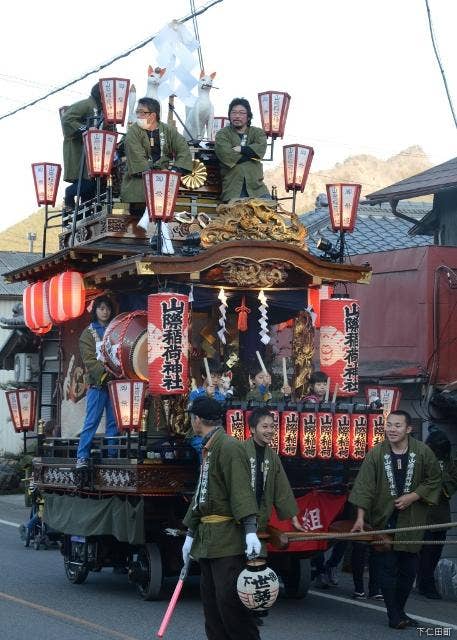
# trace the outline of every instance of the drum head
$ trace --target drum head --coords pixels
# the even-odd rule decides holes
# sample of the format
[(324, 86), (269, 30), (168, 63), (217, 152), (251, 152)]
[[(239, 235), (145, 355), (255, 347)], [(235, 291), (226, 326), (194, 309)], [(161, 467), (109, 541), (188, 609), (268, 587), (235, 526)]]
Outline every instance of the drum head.
[(133, 351), (132, 362), (133, 369), (136, 375), (140, 380), (147, 381), (148, 379), (148, 348), (147, 331), (145, 331), (138, 339)]

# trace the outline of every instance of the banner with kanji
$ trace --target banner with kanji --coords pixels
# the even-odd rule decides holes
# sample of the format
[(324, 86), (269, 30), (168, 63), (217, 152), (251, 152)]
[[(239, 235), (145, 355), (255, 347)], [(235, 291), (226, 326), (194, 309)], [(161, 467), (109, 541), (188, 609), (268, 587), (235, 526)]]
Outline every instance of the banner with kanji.
[(149, 389), (152, 394), (170, 395), (186, 393), (188, 389), (188, 340), (189, 308), (188, 296), (180, 294), (166, 292), (148, 295), (148, 355)]
[[(323, 492), (316, 491), (312, 491), (295, 500), (299, 509), (298, 518), (300, 523), (308, 533), (323, 533), (327, 532), (331, 523), (336, 520), (343, 509), (347, 499), (347, 495), (335, 495)], [(300, 541), (290, 543), (285, 552), (311, 551), (326, 550), (328, 546), (328, 541)], [(290, 520), (280, 521), (278, 518), (274, 509), (268, 524), (285, 532), (297, 531), (293, 528)], [(267, 548), (269, 552), (276, 552), (281, 551), (268, 543)]]

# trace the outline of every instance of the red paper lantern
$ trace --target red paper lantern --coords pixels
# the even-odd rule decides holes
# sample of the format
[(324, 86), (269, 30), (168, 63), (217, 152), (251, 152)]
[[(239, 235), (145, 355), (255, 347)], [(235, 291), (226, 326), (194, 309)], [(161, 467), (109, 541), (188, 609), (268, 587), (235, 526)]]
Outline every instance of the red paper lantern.
[(241, 441), (245, 441), (245, 425), (243, 411), (240, 409), (230, 409), (226, 411), (226, 431), (227, 435), (231, 436)]
[(368, 429), (367, 446), (369, 450), (376, 445), (384, 441), (385, 437), (384, 424), (384, 419), (382, 414), (369, 414), (368, 419)]
[(305, 459), (315, 459), (317, 456), (317, 413), (313, 411), (305, 411), (300, 413), (300, 429), (299, 434), (300, 456)]
[(285, 184), (285, 188), (288, 193), (290, 190), (303, 192), (305, 187), (313, 157), (314, 151), (312, 147), (296, 144), (283, 146), (283, 163)]
[(125, 118), (126, 111), (129, 94), (130, 80), (121, 78), (105, 78), (99, 80), (100, 93), (105, 123), (119, 124), (123, 125)]
[(54, 206), (56, 201), (61, 171), (61, 164), (45, 163), (34, 163), (31, 165), (33, 174), (36, 196), (38, 205), (49, 205)]
[(244, 412), (244, 426), (245, 424), (244, 431), (244, 439), (247, 440), (252, 437), (250, 428), (249, 423), (249, 418), (252, 413), (252, 410), (247, 410), (245, 411)]
[(349, 455), (352, 460), (363, 460), (365, 456), (367, 445), (368, 419), (366, 414), (355, 413), (351, 415), (350, 434), (350, 444)]
[(274, 433), (269, 445), (276, 453), (279, 453), (279, 436), (280, 424), (279, 411), (271, 409), (270, 412), (273, 418)]
[(213, 122), (211, 133), (211, 137), (210, 140), (213, 141), (215, 140), (217, 132), (230, 124), (230, 119), (227, 117), (214, 117)]
[(189, 306), (188, 296), (174, 293), (160, 293), (148, 295), (148, 355), (149, 389), (152, 394), (163, 394), (168, 395), (186, 393), (188, 389), (188, 340)]
[(291, 96), (288, 93), (276, 91), (268, 91), (258, 94), (260, 111), (262, 126), (267, 136), (271, 136), (274, 140), (278, 137), (283, 138)]
[(178, 173), (165, 170), (161, 171), (157, 170), (143, 171), (143, 180), (145, 192), (146, 203), (150, 221), (154, 222), (160, 220), (165, 221), (171, 221), (174, 215), (179, 186), (179, 182), (180, 178)]
[(28, 286), (27, 286), (23, 293), (23, 300), (24, 320), (26, 325), (30, 330), (38, 335), (44, 334), (50, 331), (52, 327), (52, 322), (48, 308), (48, 298), (47, 291), (48, 283), (40, 281)]
[(147, 386), (147, 382), (128, 380), (117, 380), (108, 382), (108, 387), (115, 415), (117, 426), (120, 431), (138, 431), (140, 426), (143, 412), (144, 402)]
[(30, 388), (5, 391), (8, 407), (15, 432), (19, 432), (34, 431), (36, 416), (37, 390)]
[(83, 140), (86, 158), (87, 170), (89, 176), (94, 177), (105, 177), (111, 174), (113, 160), (116, 147), (117, 133), (92, 128), (83, 133)]
[(330, 412), (317, 412), (317, 457), (322, 460), (328, 460), (332, 458), (333, 440), (333, 414)]
[(298, 449), (299, 430), (300, 420), (300, 415), (297, 411), (291, 410), (286, 410), (281, 412), (280, 419), (279, 450), (279, 454), (288, 457), (296, 456)]
[(77, 318), (83, 314), (85, 310), (86, 300), (84, 282), (81, 273), (74, 271), (68, 271), (52, 277), (49, 282), (48, 293), (48, 298), (49, 312), (52, 319), (55, 323), (60, 323)]
[(330, 377), (330, 389), (333, 393), (336, 384), (338, 384), (338, 396), (349, 396), (356, 395), (358, 391), (359, 328), (360, 310), (358, 302), (352, 299), (332, 299), (321, 301), (320, 356), (320, 370)]
[(401, 391), (399, 387), (390, 386), (388, 387), (370, 385), (365, 388), (365, 394), (368, 405), (378, 399), (381, 402), (384, 412), (388, 414), (398, 409), (401, 401)]
[(333, 414), (333, 457), (339, 460), (348, 459), (349, 457), (350, 443), (350, 413), (339, 413), (341, 412)]
[(361, 184), (345, 183), (339, 183), (337, 184), (327, 184), (326, 186), (331, 224), (334, 231), (347, 231), (352, 232), (354, 228), (357, 214), (357, 210), (360, 196)]
[(314, 323), (315, 328), (320, 328), (320, 309), (322, 300), (330, 299), (333, 294), (334, 288), (329, 285), (322, 285), (318, 286), (312, 286), (308, 287), (308, 306), (312, 308), (313, 311), (316, 315)]

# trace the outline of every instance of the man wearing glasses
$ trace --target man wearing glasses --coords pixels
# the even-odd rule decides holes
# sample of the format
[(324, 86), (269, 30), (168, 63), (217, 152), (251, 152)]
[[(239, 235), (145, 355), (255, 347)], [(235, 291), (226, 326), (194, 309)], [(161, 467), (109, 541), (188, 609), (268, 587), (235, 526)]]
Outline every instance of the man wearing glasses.
[(262, 159), (266, 151), (267, 141), (264, 131), (257, 127), (251, 126), (252, 114), (249, 102), (244, 98), (236, 98), (231, 101), (228, 111), (230, 125), (217, 132), (215, 142), (215, 152), (221, 164), (222, 188), (221, 198), (224, 203), (232, 199), (245, 198), (265, 198), (270, 199), (268, 189), (263, 181), (263, 172)]
[(124, 140), (127, 169), (123, 179), (121, 190), (121, 201), (130, 203), (129, 211), (133, 215), (141, 217), (145, 209), (145, 196), (142, 176), (142, 172), (152, 169), (170, 169), (182, 173), (186, 173), (192, 170), (192, 159), (187, 143), (174, 127), (170, 127), (160, 122), (160, 105), (157, 100), (145, 97), (139, 100), (136, 114), (137, 120), (128, 130)]

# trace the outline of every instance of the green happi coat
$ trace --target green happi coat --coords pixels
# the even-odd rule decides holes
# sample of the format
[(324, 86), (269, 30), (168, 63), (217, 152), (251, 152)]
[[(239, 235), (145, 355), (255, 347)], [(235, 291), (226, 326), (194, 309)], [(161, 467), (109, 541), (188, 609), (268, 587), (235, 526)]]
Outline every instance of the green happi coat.
[(237, 132), (230, 125), (217, 132), (215, 142), (215, 152), (221, 166), (222, 188), (221, 199), (226, 202), (240, 197), (244, 179), (246, 183), (246, 187), (249, 197), (262, 197), (268, 194), (268, 189), (263, 181), (263, 170), (262, 159), (266, 151), (267, 141), (264, 131), (257, 127), (248, 127), (246, 145), (252, 149), (258, 157), (239, 163), (242, 156), (240, 152), (234, 151), (233, 147), (240, 145), (240, 138)]
[[(257, 514), (257, 504), (251, 489), (248, 462), (241, 443), (234, 438), (227, 436), (222, 428), (217, 430), (203, 449), (203, 459), (196, 491), (183, 522), (195, 534), (191, 554), (195, 559), (204, 558), (217, 558), (245, 554), (245, 530), (240, 522), (244, 517)], [(211, 515), (228, 516), (229, 520), (216, 523), (203, 523), (200, 518)]]
[(284, 399), (284, 394), (278, 390), (270, 390), (263, 394), (262, 395), (260, 391), (257, 387), (250, 390), (246, 396), (246, 401), (251, 401), (261, 403), (269, 402), (272, 403), (279, 402)]
[(432, 524), (446, 523), (451, 521), (450, 499), (457, 490), (457, 462), (450, 460), (439, 461), (442, 475), (442, 479), (441, 490), (438, 504), (430, 507), (427, 516), (427, 523)]
[[(287, 477), (278, 454), (270, 447), (266, 445), (263, 469), (263, 485), (264, 489), (260, 505), (258, 505), (258, 531), (265, 531), (274, 506), (280, 520), (289, 519), (298, 514), (298, 507)], [(251, 487), (254, 494), (256, 490), (256, 447), (252, 437), (242, 443), (245, 450), (250, 468)]]
[[(365, 510), (365, 521), (375, 529), (384, 529), (395, 508), (394, 503), (397, 495), (390, 454), (391, 450), (389, 442), (386, 440), (369, 451), (364, 459), (348, 501)], [(398, 512), (396, 528), (425, 525), (430, 505), (437, 504), (441, 488), (441, 473), (438, 461), (430, 448), (421, 442), (409, 436), (408, 460), (404, 493), (416, 492), (421, 498), (406, 509)], [(415, 531), (408, 533), (396, 534), (394, 549), (398, 551), (418, 552), (422, 545), (402, 545), (401, 541), (414, 540), (422, 540), (424, 531)]]
[(87, 383), (91, 385), (100, 386), (106, 376), (106, 370), (103, 364), (97, 357), (99, 348), (101, 344), (101, 340), (96, 331), (90, 324), (89, 326), (85, 328), (80, 337), (79, 344), (81, 357), (85, 367), (87, 379)]
[(176, 129), (159, 122), (159, 135), (161, 156), (155, 163), (151, 159), (151, 148), (148, 133), (135, 123), (131, 125), (126, 134), (124, 142), (127, 165), (127, 169), (122, 182), (121, 191), (121, 201), (129, 203), (138, 203), (145, 202), (144, 188), (141, 173), (150, 169), (168, 169), (170, 165), (189, 171), (192, 171), (192, 159), (188, 145), (184, 138), (178, 133)]
[[(63, 148), (64, 174), (63, 181), (72, 182), (78, 180), (79, 176), (81, 157), (83, 151), (82, 134), (79, 128), (87, 124), (87, 119), (94, 115), (94, 109), (97, 110), (97, 103), (92, 96), (73, 104), (64, 113), (61, 120), (62, 130), (64, 135)], [(88, 179), (87, 170), (85, 170), (82, 178)]]

